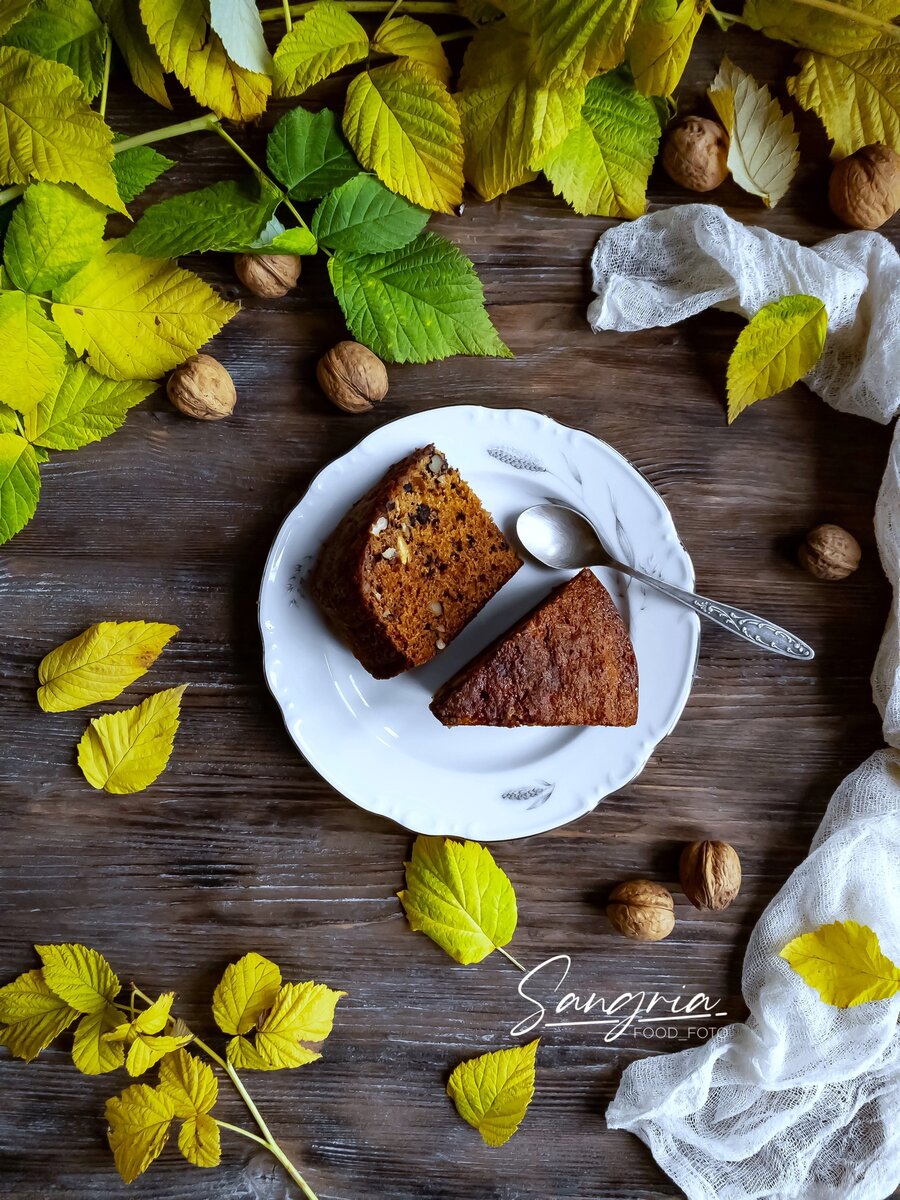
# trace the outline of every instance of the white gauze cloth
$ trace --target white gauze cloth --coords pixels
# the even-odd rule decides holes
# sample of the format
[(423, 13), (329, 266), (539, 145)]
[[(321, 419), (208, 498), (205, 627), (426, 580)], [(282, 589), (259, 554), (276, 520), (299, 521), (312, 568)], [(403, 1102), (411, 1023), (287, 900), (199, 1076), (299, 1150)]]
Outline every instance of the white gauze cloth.
[[(883, 1200), (900, 1185), (900, 997), (843, 1010), (827, 1006), (778, 955), (789, 940), (833, 920), (852, 919), (875, 928), (885, 954), (900, 961), (900, 440), (896, 431), (876, 507), (875, 530), (882, 563), (894, 590), (891, 611), (872, 676), (874, 700), (882, 714), (887, 748), (873, 755), (842, 783), (832, 799), (807, 857), (767, 908), (750, 936), (741, 985), (750, 1013), (747, 1023), (724, 1028), (703, 1046), (635, 1062), (627, 1068), (606, 1117), (610, 1128), (629, 1130), (647, 1143), (661, 1166), (692, 1200)], [(594, 329), (634, 330), (673, 324), (712, 305), (752, 316), (762, 305), (789, 294), (806, 293), (823, 299), (829, 316), (825, 351), (804, 381), (833, 407), (886, 423), (900, 411), (900, 258), (886, 239), (874, 233), (848, 232), (808, 249), (761, 229), (745, 228), (717, 207), (698, 204), (669, 209), (614, 228), (602, 236), (591, 259), (595, 292), (587, 317)]]

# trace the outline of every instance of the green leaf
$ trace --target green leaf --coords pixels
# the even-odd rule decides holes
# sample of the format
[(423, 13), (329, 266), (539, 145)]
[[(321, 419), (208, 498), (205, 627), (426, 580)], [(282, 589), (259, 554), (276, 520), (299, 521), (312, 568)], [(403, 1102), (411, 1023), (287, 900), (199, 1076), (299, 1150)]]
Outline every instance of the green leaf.
[(135, 86), (158, 103), (169, 109), (172, 107), (166, 91), (164, 73), (155, 49), (151, 44), (140, 14), (138, 0), (92, 0), (100, 18), (108, 25), (113, 38), (125, 61)]
[(228, 180), (168, 198), (149, 207), (117, 246), (118, 252), (129, 252), (156, 258), (172, 258), (194, 252), (240, 250), (255, 239), (271, 218), (281, 199), (280, 193), (270, 186), (261, 192), (257, 183)]
[(377, 52), (408, 58), (420, 65), (446, 87), (450, 78), (450, 67), (440, 39), (430, 26), (410, 16), (401, 15), (384, 20), (373, 35), (372, 49)]
[(114, 243), (106, 242), (102, 252), (93, 258), (71, 279), (54, 291), (53, 317), (76, 354), (87, 353), (88, 362), (96, 371), (113, 378), (138, 379), (156, 378), (181, 363), (218, 332), (237, 311), (239, 306), (223, 301), (203, 280), (167, 262), (124, 253), (111, 254)]
[(255, 0), (209, 0), (210, 26), (219, 36), (230, 59), (244, 69), (263, 74), (270, 74), (272, 70), (272, 57), (267, 48), (262, 22)]
[(785, 115), (766, 87), (757, 85), (753, 77), (734, 66), (726, 56), (708, 94), (729, 136), (727, 163), (735, 182), (746, 191), (762, 198), (767, 207), (774, 207), (786, 192), (799, 162), (798, 139), (791, 115)]
[(4, 34), (13, 26), (25, 16), (34, 0), (0, 0), (0, 35)]
[(126, 211), (117, 192), (112, 167), (112, 132), (97, 112), (93, 111), (86, 102), (81, 84), (66, 65), (41, 58), (17, 47), (0, 46), (0, 182), (27, 185), (33, 178), (46, 182), (74, 184), (105, 205), (118, 211)]
[(117, 1169), (126, 1184), (130, 1183), (146, 1170), (163, 1150), (174, 1114), (173, 1102), (166, 1094), (145, 1084), (133, 1084), (119, 1096), (110, 1098), (106, 1104), (106, 1119), (108, 1123), (108, 1137)]
[(317, 207), (312, 222), (312, 231), (318, 242), (334, 250), (376, 253), (401, 248), (409, 243), (425, 226), (430, 216), (427, 210), (411, 204), (387, 189), (376, 179), (368, 175), (358, 175), (328, 194)]
[(900, 993), (900, 969), (882, 952), (877, 934), (869, 927), (847, 919), (825, 925), (810, 933), (799, 936), (786, 945), (780, 954), (810, 987), (814, 988), (825, 1003), (840, 1008), (848, 1008), (864, 1003), (887, 1000)]
[(643, 0), (632, 32), (627, 44), (627, 58), (637, 88), (644, 96), (671, 96), (683, 74), (696, 36), (709, 5), (709, 0)]
[(299, 256), (315, 253), (318, 248), (317, 242), (309, 229), (304, 225), (285, 229), (277, 219), (273, 218), (262, 232), (256, 242), (247, 244), (243, 249), (245, 253), (275, 253)]
[(583, 214), (634, 218), (645, 211), (647, 183), (657, 151), (661, 130), (659, 116), (654, 102), (640, 94), (622, 72), (612, 72), (592, 80), (587, 86), (580, 122), (544, 161), (542, 168), (555, 189), (578, 212)]
[(4, 38), (5, 43), (31, 52), (43, 59), (50, 59), (68, 66), (82, 83), (86, 99), (91, 100), (100, 92), (103, 78), (107, 33), (89, 0), (35, 0), (27, 14)]
[(411, 861), (406, 864), (406, 889), (398, 894), (412, 929), (423, 932), (460, 964), (479, 963), (494, 950), (509, 943), (516, 928), (517, 912), (515, 893), (506, 874), (498, 867), (488, 849), (476, 843), (419, 835), (414, 843)]
[(334, 291), (353, 336), (388, 362), (426, 362), (459, 354), (512, 357), (491, 323), (484, 306), (483, 288), (470, 261), (452, 244), (435, 234), (424, 232), (401, 250), (357, 256), (339, 252), (328, 260), (328, 269)]
[(14, 285), (26, 292), (45, 293), (67, 280), (100, 249), (106, 222), (106, 211), (76, 189), (64, 184), (35, 183), (28, 187), (12, 218), (4, 244), (4, 264)]
[(34, 448), (22, 437), (15, 433), (5, 432), (0, 434), (0, 543), (6, 542), (22, 529), (34, 515), (40, 492), (40, 480), (38, 462)]
[(0, 1045), (4, 1045), (16, 1057), (30, 1062), (78, 1017), (79, 1013), (48, 988), (41, 969), (24, 972), (11, 983), (0, 989)]
[(109, 436), (123, 424), (129, 410), (144, 400), (155, 388), (155, 382), (143, 380), (111, 380), (95, 372), (83, 362), (68, 364), (59, 388), (24, 417), (25, 434), (30, 442), (55, 450), (73, 450)]
[(128, 794), (145, 790), (165, 770), (172, 752), (175, 735), (179, 727), (180, 703), (186, 684), (153, 694), (140, 704), (130, 709), (104, 715), (91, 721), (78, 746), (78, 764), (91, 787), (115, 794)]
[(212, 1007), (214, 1019), (223, 1032), (231, 1034), (245, 1034), (254, 1028), (260, 1016), (271, 1008), (282, 982), (281, 972), (276, 964), (254, 952), (250, 952), (234, 963), (228, 965), (214, 993)]
[(95, 1075), (108, 1073), (122, 1066), (125, 1060), (125, 1051), (122, 1044), (108, 1041), (105, 1035), (115, 1029), (121, 1020), (121, 1012), (110, 1004), (99, 1011), (82, 1015), (75, 1032), (72, 1052), (74, 1065), (84, 1074)]
[(267, 140), (267, 164), (270, 172), (289, 192), (292, 198), (303, 201), (318, 198), (361, 172), (359, 166), (337, 129), (335, 114), (326, 108), (314, 114), (300, 106), (288, 112), (276, 123)]
[(805, 295), (794, 295), (780, 299), (761, 308), (742, 330), (729, 360), (727, 375), (728, 419), (730, 424), (749, 405), (786, 389), (809, 372), (818, 360), (823, 350), (827, 328), (827, 314), (823, 302), (816, 297)]
[(451, 1074), (447, 1087), (447, 1093), (453, 1101), (460, 1116), (478, 1131), (487, 1145), (495, 1147), (505, 1144), (516, 1132), (533, 1098), (535, 1077), (535, 1059), (539, 1038), (529, 1044), (487, 1053), (459, 1064)]
[(544, 83), (586, 81), (601, 71), (616, 67), (624, 59), (626, 42), (632, 28), (640, 0), (554, 0), (553, 4), (542, 0), (499, 0), (498, 5), (508, 14), (510, 21), (532, 37), (537, 50), (536, 69), (539, 80)]
[(119, 980), (103, 955), (93, 949), (80, 944), (35, 945), (42, 962), (44, 978), (47, 985), (53, 992), (80, 1013), (95, 1013), (103, 1011), (116, 997), (120, 989)]
[(366, 58), (369, 52), (369, 38), (363, 26), (342, 6), (329, 0), (320, 1), (303, 16), (283, 38), (274, 55), (274, 83), (275, 95), (280, 97), (297, 96), (342, 68)]
[(405, 59), (359, 73), (349, 84), (343, 122), (344, 133), (362, 165), (375, 173), (389, 189), (424, 207), (450, 213), (462, 200), (463, 172), (463, 145), (459, 114), (454, 101), (446, 89), (421, 66)]
[(115, 154), (113, 162), (113, 169), (120, 195), (125, 203), (130, 203), (157, 180), (162, 174), (174, 165), (173, 161), (160, 153), (151, 146), (135, 146)]
[(0, 401), (23, 413), (27, 413), (60, 385), (65, 369), (65, 342), (58, 327), (46, 317), (40, 302), (34, 297), (18, 291), (0, 293), (0, 363), (4, 364), (0, 376)]

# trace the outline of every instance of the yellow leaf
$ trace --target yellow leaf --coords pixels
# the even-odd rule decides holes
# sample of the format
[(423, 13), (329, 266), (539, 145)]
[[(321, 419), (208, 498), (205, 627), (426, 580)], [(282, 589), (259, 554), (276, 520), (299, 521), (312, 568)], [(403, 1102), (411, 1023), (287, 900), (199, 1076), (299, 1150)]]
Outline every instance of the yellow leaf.
[(671, 96), (682, 76), (696, 36), (709, 5), (709, 0), (674, 0), (643, 0), (637, 19), (627, 45), (627, 60), (634, 77), (635, 86), (644, 96)]
[(250, 1068), (271, 1070), (301, 1066), (318, 1059), (322, 1056), (301, 1043), (306, 1042), (320, 1043), (331, 1033), (336, 1004), (346, 993), (311, 982), (282, 985), (271, 1008), (260, 1025), (254, 1046), (244, 1037), (233, 1038), (228, 1047), (228, 1057), (234, 1064)]
[(366, 58), (369, 52), (369, 38), (363, 26), (342, 6), (329, 0), (321, 0), (284, 36), (274, 55), (274, 85), (276, 97), (299, 96), (314, 85), (346, 66)]
[(785, 297), (765, 306), (756, 313), (741, 332), (729, 361), (727, 373), (728, 419), (730, 424), (747, 407), (758, 400), (771, 396), (789, 387), (812, 369), (822, 353), (827, 329), (827, 313), (821, 300), (811, 296), (798, 295)]
[(12, 982), (0, 989), (0, 1045), (6, 1046), (13, 1055), (30, 1062), (78, 1017), (79, 1012), (48, 988), (40, 968), (24, 973)]
[(178, 629), (175, 625), (141, 621), (115, 622), (97, 623), (47, 654), (41, 662), (38, 671), (40, 685), (37, 695), (40, 706), (46, 712), (70, 711), (96, 702), (114, 699), (146, 672)]
[(496, 1147), (505, 1144), (517, 1130), (533, 1097), (535, 1076), (535, 1059), (539, 1038), (529, 1044), (484, 1054), (460, 1064), (452, 1072), (447, 1087), (447, 1093), (453, 1101), (460, 1116), (478, 1131), (487, 1145)]
[(173, 1103), (175, 1115), (183, 1119), (207, 1113), (214, 1107), (219, 1092), (217, 1080), (210, 1066), (181, 1048), (164, 1057), (160, 1069), (159, 1090), (169, 1096)]
[(174, 992), (168, 992), (161, 995), (146, 1008), (138, 1013), (133, 1023), (133, 1027), (136, 1033), (153, 1034), (161, 1033), (165, 1028), (169, 1020), (169, 1016), (174, 997)]
[(449, 213), (461, 202), (463, 181), (463, 147), (459, 113), (449, 92), (419, 64), (398, 61), (358, 74), (349, 85), (343, 119), (344, 132), (362, 165), (375, 173), (389, 189), (424, 207)]
[(585, 93), (584, 83), (544, 85), (538, 81), (534, 69), (534, 48), (528, 37), (504, 22), (479, 29), (467, 50), (460, 78), (461, 90), (457, 98), (465, 141), (465, 176), (484, 199), (490, 199), (534, 178), (535, 171), (580, 120)]
[(271, 1008), (282, 981), (281, 972), (276, 964), (254, 952), (250, 952), (234, 963), (228, 965), (213, 995), (212, 1010), (215, 1021), (223, 1032), (231, 1034), (245, 1034), (255, 1027), (261, 1014)]
[(108, 1124), (108, 1140), (113, 1153), (116, 1166), (125, 1183), (130, 1183), (147, 1169), (163, 1150), (174, 1113), (173, 1103), (169, 1097), (146, 1084), (136, 1084), (127, 1088), (120, 1096), (110, 1098), (106, 1104), (106, 1117)]
[(179, 1132), (178, 1141), (179, 1150), (190, 1163), (199, 1167), (215, 1167), (221, 1162), (220, 1133), (216, 1120), (203, 1112), (185, 1120)]
[(840, 1008), (848, 1008), (864, 1003), (889, 999), (900, 993), (900, 969), (881, 950), (877, 934), (870, 927), (849, 920), (827, 924), (812, 932), (793, 939), (781, 952), (781, 956), (820, 996), (825, 1003)]
[(223, 301), (204, 281), (164, 260), (146, 258), (125, 252), (111, 254), (115, 241), (106, 242), (102, 251), (55, 291), (52, 313), (70, 346), (79, 354), (86, 353), (89, 364), (106, 377), (124, 379), (153, 379), (180, 364), (217, 333), (238, 310), (238, 305)]
[(138, 1032), (134, 1036), (129, 1047), (125, 1063), (128, 1074), (133, 1077), (140, 1076), (166, 1056), (189, 1042), (191, 1038), (166, 1035), (153, 1036)]
[(149, 36), (165, 69), (172, 72), (200, 103), (212, 109), (217, 115), (241, 122), (250, 120), (262, 114), (271, 91), (271, 79), (266, 75), (253, 72), (239, 66), (229, 58), (219, 37), (209, 26), (204, 0), (141, 0), (141, 14)]
[(112, 133), (99, 114), (91, 109), (85, 99), (81, 81), (67, 66), (12, 46), (0, 46), (0, 180), (5, 183), (26, 184), (35, 179), (53, 183), (65, 182), (74, 184), (108, 207), (124, 213), (126, 209), (119, 196), (112, 168)]
[(372, 40), (372, 49), (378, 52), (408, 58), (418, 63), (446, 87), (450, 78), (450, 66), (440, 40), (435, 32), (425, 23), (407, 15), (387, 19), (379, 26)]
[(84, 1074), (97, 1075), (107, 1073), (120, 1067), (125, 1062), (125, 1051), (122, 1045), (109, 1039), (105, 1036), (116, 1028), (122, 1020), (122, 1013), (110, 1004), (98, 1011), (86, 1014), (82, 1017), (75, 1031), (72, 1055), (75, 1066)]
[(150, 696), (136, 707), (93, 719), (78, 745), (78, 763), (90, 786), (116, 794), (126, 794), (141, 791), (150, 785), (164, 770), (171, 754), (175, 735), (179, 725), (180, 703), (186, 684)]
[(398, 894), (412, 929), (423, 932), (460, 964), (479, 963), (495, 949), (507, 945), (516, 929), (517, 911), (515, 894), (507, 876), (496, 864), (487, 848), (471, 841), (461, 842), (421, 835), (415, 841), (410, 862), (406, 863), (406, 889)]
[(48, 988), (80, 1013), (94, 1013), (102, 1011), (115, 999), (120, 989), (120, 983), (105, 957), (95, 950), (79, 944), (59, 944), (55, 945), (39, 945), (35, 947), (43, 963), (43, 975)]
[(498, 5), (508, 14), (510, 21), (533, 38), (537, 53), (535, 68), (542, 83), (585, 82), (599, 72), (616, 67), (623, 61), (627, 39), (633, 25), (640, 0), (552, 0), (498, 0)]
[(167, 108), (172, 107), (166, 91), (164, 74), (156, 53), (151, 45), (135, 0), (93, 0), (94, 6), (100, 17), (107, 25), (124, 59), (135, 85), (153, 100)]
[(738, 68), (726, 56), (708, 94), (730, 137), (727, 162), (736, 183), (747, 192), (761, 197), (768, 207), (774, 207), (786, 192), (799, 162), (798, 139), (791, 116), (783, 113), (778, 103), (764, 86), (758, 86), (750, 75)]
[(37, 298), (16, 290), (0, 293), (0, 360), (4, 364), (0, 376), (0, 401), (24, 414), (30, 413), (43, 400), (60, 386), (65, 374), (65, 342), (59, 330), (45, 315)]

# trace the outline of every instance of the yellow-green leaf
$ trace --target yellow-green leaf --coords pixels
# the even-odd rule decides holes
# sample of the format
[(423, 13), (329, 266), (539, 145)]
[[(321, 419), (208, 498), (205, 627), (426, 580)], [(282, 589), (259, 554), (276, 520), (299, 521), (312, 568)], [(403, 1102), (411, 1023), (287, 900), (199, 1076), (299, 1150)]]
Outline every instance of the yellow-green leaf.
[(478, 1131), (487, 1145), (496, 1147), (505, 1144), (517, 1130), (533, 1097), (535, 1076), (535, 1059), (539, 1038), (529, 1044), (487, 1053), (459, 1064), (451, 1074), (447, 1087), (447, 1093), (453, 1101), (460, 1116)]
[(0, 362), (4, 363), (0, 377), (0, 401), (23, 413), (28, 413), (59, 387), (65, 372), (65, 342), (60, 331), (45, 315), (38, 299), (19, 291), (0, 292)]
[(616, 67), (624, 58), (627, 39), (632, 28), (640, 0), (553, 0), (498, 0), (498, 5), (508, 14), (510, 21), (533, 38), (537, 53), (535, 65), (538, 77), (542, 83), (585, 82), (599, 72)]
[(827, 924), (810, 933), (795, 938), (781, 950), (781, 955), (809, 986), (814, 987), (824, 1002), (835, 1007), (846, 1008), (869, 1002), (889, 999), (900, 993), (900, 968), (882, 953), (877, 934), (869, 927), (850, 920)]
[(159, 1090), (169, 1096), (173, 1104), (175, 1115), (183, 1119), (207, 1113), (215, 1106), (218, 1093), (218, 1081), (209, 1065), (183, 1049), (178, 1049), (164, 1058), (160, 1067)]
[(362, 165), (374, 172), (391, 190), (424, 207), (449, 213), (461, 202), (463, 181), (463, 148), (459, 112), (447, 89), (421, 66), (406, 59), (359, 73), (349, 85), (343, 119), (344, 132)]
[(125, 1058), (125, 1048), (119, 1043), (108, 1039), (105, 1035), (116, 1029), (122, 1019), (121, 1011), (110, 1005), (98, 1011), (85, 1014), (81, 1019), (75, 1031), (72, 1054), (75, 1066), (83, 1073), (93, 1075), (108, 1073), (123, 1065)]
[(68, 66), (81, 82), (87, 99), (93, 99), (101, 90), (103, 78), (106, 41), (106, 31), (90, 0), (37, 0), (34, 6), (4, 39), (5, 43), (31, 52), (42, 58), (60, 62)]
[(881, 35), (891, 36), (896, 40), (900, 39), (900, 27), (896, 23), (900, 13), (900, 2), (896, 0), (839, 0), (828, 8), (812, 8), (795, 0), (746, 0), (741, 18), (753, 28), (762, 31), (766, 36), (784, 41), (795, 46), (826, 54), (838, 54), (866, 48)]
[(790, 113), (786, 115), (765, 86), (758, 86), (752, 76), (736, 67), (726, 56), (709, 91), (710, 98), (729, 135), (728, 166), (736, 183), (747, 192), (761, 197), (768, 207), (773, 207), (785, 194), (799, 164), (798, 139)]
[(188, 1118), (183, 1123), (179, 1132), (178, 1141), (179, 1150), (186, 1159), (196, 1167), (216, 1167), (221, 1162), (220, 1131), (217, 1122), (205, 1112)]
[(262, 114), (271, 91), (271, 79), (266, 75), (249, 71), (233, 62), (228, 56), (218, 35), (209, 27), (205, 0), (141, 0), (141, 14), (149, 36), (165, 69), (172, 72), (200, 103), (213, 110), (217, 115), (237, 121), (248, 121)]
[(26, 15), (34, 0), (0, 0), (0, 35), (4, 34)]
[(109, 26), (111, 34), (123, 57), (136, 87), (158, 103), (167, 108), (172, 107), (166, 91), (164, 73), (155, 50), (151, 44), (141, 17), (137, 0), (92, 0), (102, 20)]
[(823, 350), (827, 328), (827, 314), (823, 302), (814, 296), (796, 295), (782, 298), (765, 306), (756, 313), (741, 332), (730, 358), (727, 371), (728, 419), (730, 424), (749, 405), (786, 389), (809, 372), (818, 360)]
[(283, 984), (279, 990), (270, 1010), (261, 1023), (253, 1046), (243, 1037), (233, 1038), (228, 1047), (228, 1058), (236, 1064), (255, 1069), (271, 1070), (301, 1066), (319, 1059), (321, 1055), (305, 1046), (304, 1042), (320, 1043), (328, 1037), (332, 1029), (336, 1003), (347, 994), (312, 982)]
[(3, 261), (12, 283), (24, 291), (43, 294), (72, 276), (101, 246), (107, 215), (105, 210), (77, 189), (65, 184), (35, 183), (28, 187), (22, 200), (13, 214), (3, 245)]
[(709, 5), (709, 0), (643, 0), (626, 49), (628, 62), (634, 77), (635, 86), (644, 96), (671, 96), (682, 76), (696, 36)]
[(213, 995), (212, 1008), (214, 1019), (223, 1032), (231, 1034), (245, 1034), (255, 1027), (261, 1014), (271, 1008), (282, 982), (281, 972), (276, 964), (254, 952), (250, 952), (234, 963), (228, 965)]
[(418, 63), (446, 87), (450, 78), (450, 66), (439, 37), (429, 25), (412, 17), (402, 15), (387, 19), (378, 27), (372, 40), (372, 49), (378, 52), (408, 58)]
[(79, 1012), (49, 988), (40, 969), (35, 969), (24, 973), (12, 982), (0, 989), (0, 1045), (5, 1045), (13, 1055), (30, 1062), (79, 1016)]
[(329, 0), (321, 0), (284, 36), (274, 55), (274, 85), (276, 97), (297, 96), (342, 68), (366, 58), (369, 52), (369, 38), (363, 26), (342, 6)]
[(181, 698), (187, 684), (152, 695), (135, 707), (119, 712), (104, 715), (93, 720), (78, 745), (78, 763), (87, 781), (94, 787), (115, 794), (126, 794), (141, 791), (154, 782), (167, 766), (178, 727)]
[(106, 437), (120, 427), (131, 408), (138, 404), (156, 389), (153, 381), (137, 380), (112, 380), (99, 374), (82, 362), (68, 363), (60, 387), (44, 399), (22, 420), (28, 441), (50, 449), (61, 450), (76, 449)]
[(106, 242), (103, 250), (54, 292), (53, 316), (71, 347), (79, 354), (86, 353), (89, 364), (101, 374), (118, 379), (155, 379), (192, 355), (238, 311), (238, 305), (223, 301), (203, 280), (165, 260), (148, 259), (130, 253), (109, 253), (116, 243)]
[(99, 114), (92, 110), (85, 99), (81, 83), (68, 67), (12, 46), (0, 46), (0, 182), (26, 185), (33, 179), (54, 183), (66, 182), (75, 184), (102, 203), (118, 211), (126, 211), (118, 193), (112, 169), (112, 133)]
[(415, 841), (410, 862), (406, 863), (406, 889), (398, 894), (412, 929), (423, 932), (460, 964), (479, 963), (495, 949), (504, 946), (511, 940), (517, 924), (517, 908), (514, 890), (507, 876), (496, 864), (489, 850), (475, 842), (461, 842), (421, 835)]
[(481, 28), (470, 42), (463, 65), (457, 99), (465, 141), (465, 176), (484, 199), (491, 199), (534, 178), (536, 170), (579, 121), (585, 94), (584, 83), (543, 85), (534, 72), (534, 47), (527, 35), (510, 28), (507, 21)]
[(0, 437), (0, 543), (7, 541), (23, 528), (34, 514), (40, 493), (40, 474), (35, 448), (16, 432), (1, 432)]
[(622, 72), (610, 72), (591, 81), (587, 86), (584, 104), (579, 122), (563, 141), (543, 162), (543, 169), (557, 194), (561, 194), (576, 211), (583, 214), (633, 218), (640, 216), (646, 208), (646, 187), (658, 147), (661, 128), (655, 103), (638, 92)]
[(178, 626), (154, 622), (134, 621), (121, 622), (105, 621), (94, 625), (46, 655), (38, 667), (40, 686), (37, 695), (40, 706), (46, 712), (70, 711), (94, 703), (113, 699), (144, 674), (155, 661), (167, 643), (178, 631)]
[(44, 980), (51, 990), (73, 1008), (82, 1013), (94, 1013), (102, 1011), (114, 1000), (120, 989), (120, 983), (105, 957), (95, 950), (80, 944), (35, 945), (42, 960)]
[(130, 1183), (147, 1169), (163, 1150), (174, 1113), (172, 1101), (167, 1095), (146, 1084), (135, 1084), (127, 1088), (120, 1096), (110, 1098), (106, 1104), (106, 1117), (108, 1124), (108, 1138), (117, 1169), (125, 1182)]

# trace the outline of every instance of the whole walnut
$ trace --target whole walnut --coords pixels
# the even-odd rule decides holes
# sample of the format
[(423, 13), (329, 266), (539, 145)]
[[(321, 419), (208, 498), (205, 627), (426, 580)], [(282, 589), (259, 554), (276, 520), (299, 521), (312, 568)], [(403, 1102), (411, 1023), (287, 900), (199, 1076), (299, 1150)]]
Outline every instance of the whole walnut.
[(168, 396), (173, 405), (183, 413), (191, 417), (202, 420), (218, 420), (231, 415), (236, 403), (236, 390), (230, 374), (217, 360), (207, 354), (197, 354), (188, 359), (169, 376), (166, 387)]
[(299, 257), (290, 255), (265, 255), (237, 254), (234, 259), (235, 272), (241, 282), (255, 295), (264, 298), (275, 298), (284, 296), (297, 284), (301, 271), (301, 261)]
[(825, 580), (837, 580), (844, 579), (856, 570), (861, 558), (861, 547), (852, 535), (837, 525), (825, 523), (812, 529), (799, 549), (799, 561), (813, 576)]
[(886, 145), (874, 144), (862, 148), (836, 164), (830, 178), (828, 196), (830, 207), (841, 220), (853, 227), (872, 230), (880, 227), (900, 209), (900, 155)]
[(378, 356), (361, 344), (347, 340), (337, 344), (320, 359), (316, 369), (317, 379), (322, 390), (337, 407), (347, 412), (356, 414), (371, 410), (373, 405), (384, 398), (388, 391), (388, 378), (386, 368)]
[(673, 181), (693, 191), (704, 192), (711, 191), (722, 183), (729, 173), (727, 162), (729, 139), (726, 130), (716, 121), (697, 116), (687, 116), (675, 124), (666, 134), (662, 154), (662, 165)]
[(618, 884), (611, 893), (606, 908), (607, 916), (614, 928), (622, 935), (639, 941), (658, 941), (667, 937), (675, 927), (674, 902), (671, 893), (663, 886), (652, 881), (637, 879)]
[(685, 846), (680, 858), (679, 872), (682, 888), (689, 901), (699, 909), (721, 910), (727, 908), (737, 896), (741, 885), (741, 864), (736, 851), (728, 843), (717, 841), (698, 841)]

